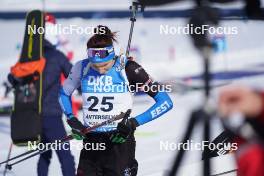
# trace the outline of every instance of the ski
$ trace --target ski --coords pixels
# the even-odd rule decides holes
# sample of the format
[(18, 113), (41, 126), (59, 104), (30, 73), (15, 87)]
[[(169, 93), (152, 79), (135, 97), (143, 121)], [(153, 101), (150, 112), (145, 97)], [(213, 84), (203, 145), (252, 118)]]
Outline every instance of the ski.
[(21, 54), (19, 60), (11, 69), (11, 74), (17, 82), (14, 86), (14, 96), (15, 98), (13, 108), (11, 115), (11, 136), (12, 140), (15, 145), (22, 146), (26, 145), (28, 141), (40, 141), (41, 127), (41, 117), (42, 95), (42, 73), (44, 69), (45, 65), (45, 60), (43, 57), (43, 46), (44, 34), (40, 33), (38, 29), (44, 28), (44, 13), (38, 10), (33, 10), (27, 14), (25, 31), (23, 45)]

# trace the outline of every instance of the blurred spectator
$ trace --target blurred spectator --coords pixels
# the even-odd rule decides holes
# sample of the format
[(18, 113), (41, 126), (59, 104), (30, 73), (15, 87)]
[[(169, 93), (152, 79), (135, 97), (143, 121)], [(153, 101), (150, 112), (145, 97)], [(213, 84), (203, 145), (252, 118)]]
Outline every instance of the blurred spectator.
[[(238, 112), (242, 113), (244, 115), (244, 119), (243, 124), (249, 124), (252, 128), (255, 134), (249, 134), (246, 128), (243, 129), (243, 125), (241, 124), (237, 126), (243, 133), (247, 133), (246, 137), (240, 133), (236, 133), (237, 137), (234, 141), (238, 143), (238, 149), (236, 152), (236, 156), (238, 167), (238, 176), (264, 176), (264, 169), (263, 165), (264, 161), (264, 147), (263, 142), (264, 132), (264, 93), (258, 92), (245, 87), (231, 87), (227, 88), (220, 93), (219, 104), (219, 110), (223, 118), (236, 118), (231, 114)], [(229, 129), (232, 131), (236, 131), (236, 129)], [(237, 128), (234, 125), (233, 128)]]

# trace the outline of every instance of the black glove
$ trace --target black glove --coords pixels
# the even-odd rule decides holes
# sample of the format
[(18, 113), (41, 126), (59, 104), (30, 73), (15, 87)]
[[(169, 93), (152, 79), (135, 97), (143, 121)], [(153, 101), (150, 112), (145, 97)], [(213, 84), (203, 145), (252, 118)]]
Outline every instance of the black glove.
[(11, 87), (15, 87), (20, 81), (20, 79), (19, 78), (15, 78), (11, 73), (9, 73), (7, 78), (8, 78), (9, 83), (13, 86)]
[(119, 143), (120, 144), (126, 142), (126, 141), (130, 136), (135, 131), (137, 126), (140, 126), (135, 118), (130, 118), (130, 119), (123, 121), (122, 121), (119, 123), (118, 124), (116, 132), (111, 135), (110, 138), (111, 142), (115, 143)]
[(71, 117), (71, 118), (67, 120), (67, 122), (72, 129), (72, 134), (71, 134), (74, 139), (81, 140), (85, 138), (85, 134), (82, 133), (83, 130), (87, 128), (75, 117)]
[(36, 72), (32, 74), (30, 74), (30, 75), (19, 78), (14, 76), (10, 73), (9, 72), (7, 79), (8, 77), (8, 80), (13, 87), (15, 87), (20, 84), (24, 85), (25, 84), (29, 83), (35, 80), (36, 76), (37, 77), (39, 78), (39, 74)]

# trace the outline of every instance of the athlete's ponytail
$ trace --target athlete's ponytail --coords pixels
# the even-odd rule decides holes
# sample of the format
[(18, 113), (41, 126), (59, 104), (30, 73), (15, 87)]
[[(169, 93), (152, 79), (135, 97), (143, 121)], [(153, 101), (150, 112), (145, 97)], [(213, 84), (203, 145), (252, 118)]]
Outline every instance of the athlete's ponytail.
[(116, 33), (118, 32), (113, 32), (106, 26), (101, 25), (97, 26), (98, 27), (93, 30), (95, 34), (88, 40), (87, 45), (87, 49), (90, 48), (99, 48), (108, 46), (113, 45), (114, 42), (117, 42), (116, 37)]

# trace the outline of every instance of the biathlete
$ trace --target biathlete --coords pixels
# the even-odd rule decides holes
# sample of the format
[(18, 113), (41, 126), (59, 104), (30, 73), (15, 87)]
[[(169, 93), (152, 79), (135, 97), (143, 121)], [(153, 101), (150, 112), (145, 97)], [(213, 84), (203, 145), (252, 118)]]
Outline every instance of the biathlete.
[[(137, 127), (153, 120), (163, 115), (173, 107), (173, 103), (168, 95), (165, 91), (160, 91), (158, 87), (161, 86), (156, 82), (152, 81), (150, 77), (142, 67), (134, 61), (127, 59), (124, 55), (117, 56), (114, 50), (113, 43), (116, 42), (116, 33), (111, 31), (107, 26), (97, 26), (99, 30), (105, 29), (105, 33), (101, 34), (95, 34), (87, 41), (87, 48), (88, 58), (77, 62), (73, 67), (69, 75), (60, 91), (59, 101), (63, 110), (67, 117), (67, 122), (72, 129), (73, 135), (76, 139), (83, 139), (84, 146), (92, 146), (85, 144), (98, 144), (96, 148), (94, 145), (92, 149), (83, 148), (80, 154), (77, 176), (137, 176), (138, 164), (135, 158), (135, 143), (134, 132)], [(141, 114), (134, 117), (130, 117), (126, 120), (118, 121), (98, 128), (90, 133), (83, 135), (82, 130), (86, 128), (105, 121), (115, 116), (132, 108), (132, 102), (133, 92), (137, 91), (139, 85), (141, 90), (144, 86), (150, 87), (145, 89), (147, 94), (155, 100), (155, 104)], [(71, 93), (81, 85), (83, 101), (83, 117), (84, 125), (73, 115), (71, 103)]]

